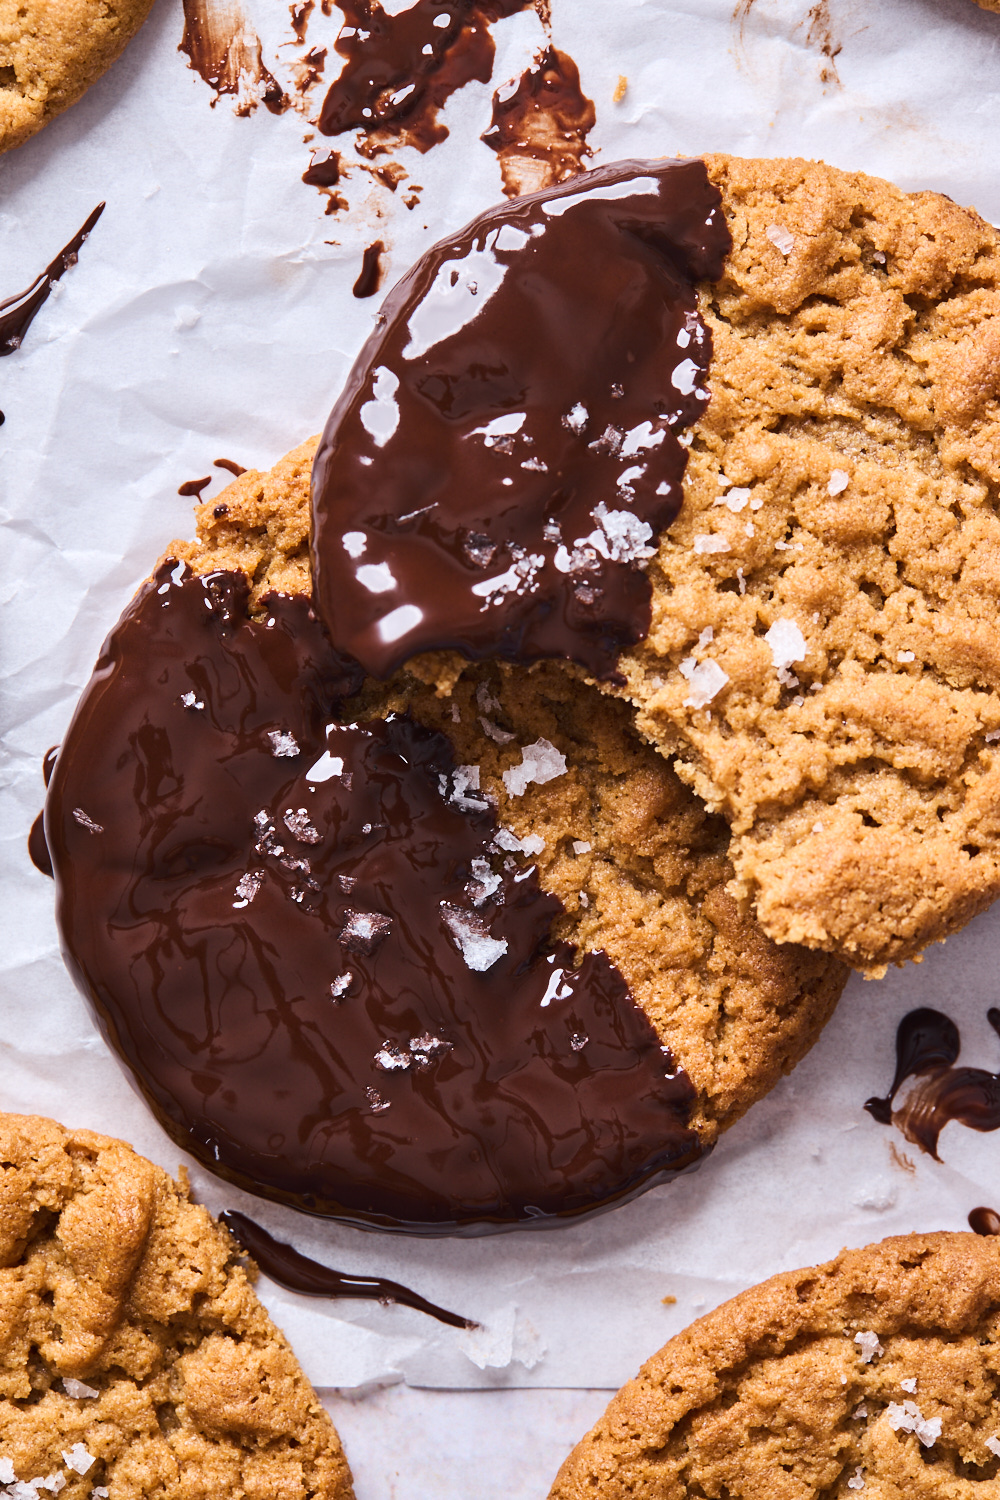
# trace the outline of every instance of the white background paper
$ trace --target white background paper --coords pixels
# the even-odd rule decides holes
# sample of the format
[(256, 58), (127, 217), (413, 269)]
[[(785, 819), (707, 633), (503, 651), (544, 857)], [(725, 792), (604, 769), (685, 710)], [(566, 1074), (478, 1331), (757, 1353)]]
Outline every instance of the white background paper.
[[(355, 172), (347, 183), (351, 214), (325, 217), (323, 197), (299, 181), (309, 158), (302, 115), (236, 117), (184, 64), (179, 0), (160, 0), (143, 32), (111, 73), (30, 144), (0, 159), (0, 298), (27, 284), (103, 197), (108, 210), (17, 354), (0, 362), (0, 482), (5, 528), (0, 564), (5, 790), (1, 826), (0, 1104), (121, 1135), (171, 1170), (180, 1155), (151, 1119), (96, 1034), (60, 963), (52, 918), (52, 885), (29, 866), (24, 839), (41, 802), (40, 756), (60, 738), (105, 633), (169, 539), (190, 534), (190, 504), (175, 492), (221, 456), (264, 468), (321, 425), (377, 308), (350, 295), (364, 246), (378, 236), (389, 246), (389, 285), (428, 244), (501, 196), (497, 160), (481, 142), (492, 88), (525, 66), (542, 34), (533, 14), (498, 23), (494, 84), (468, 86), (444, 111), (451, 138), (426, 156), (399, 154), (412, 176), (394, 197)], [(917, 1004), (942, 1007), (961, 1025), (964, 1062), (1000, 1068), (1000, 1047), (984, 1016), (1000, 998), (1000, 911), (879, 984), (852, 980), (837, 1015), (810, 1057), (733, 1131), (699, 1172), (587, 1225), (471, 1241), (411, 1241), (318, 1223), (238, 1194), (193, 1166), (196, 1190), (211, 1207), (239, 1206), (303, 1249), (345, 1270), (391, 1276), (486, 1325), (484, 1336), (462, 1335), (403, 1308), (305, 1301), (262, 1283), (262, 1291), (317, 1386), (355, 1389), (352, 1401), (330, 1400), (359, 1476), (359, 1500), (543, 1495), (560, 1457), (642, 1359), (699, 1313), (757, 1279), (899, 1231), (963, 1227), (973, 1205), (1000, 1204), (1000, 1138), (948, 1127), (939, 1166), (862, 1113), (863, 1099), (889, 1085), (897, 1020)], [(1000, 19), (958, 0), (828, 0), (838, 78), (820, 81), (827, 61), (808, 39), (807, 0), (758, 0), (741, 23), (724, 0), (553, 0), (553, 40), (573, 56), (597, 109), (593, 159), (710, 151), (811, 155), (892, 178), (906, 188), (934, 187), (1000, 221)], [(259, 0), (250, 11), (280, 72), (293, 60), (284, 4)], [(401, 201), (412, 182), (424, 189), (413, 211)], [(912, 1172), (894, 1161), (890, 1145), (907, 1150)], [(629, 84), (621, 104), (611, 102), (620, 74)]]

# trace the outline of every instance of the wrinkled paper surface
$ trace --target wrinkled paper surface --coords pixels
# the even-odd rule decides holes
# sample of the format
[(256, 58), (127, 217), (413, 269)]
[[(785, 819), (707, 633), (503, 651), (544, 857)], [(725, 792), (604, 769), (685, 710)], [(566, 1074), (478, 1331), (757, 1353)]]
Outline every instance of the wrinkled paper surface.
[[(228, 99), (218, 103), (178, 52), (181, 5), (164, 0), (120, 64), (38, 138), (0, 161), (0, 297), (25, 287), (103, 197), (108, 206), (79, 259), (36, 320), (20, 352), (0, 361), (0, 492), (6, 533), (0, 563), (5, 780), (0, 841), (3, 922), (0, 1105), (119, 1135), (172, 1171), (179, 1158), (95, 1032), (58, 956), (51, 884), (29, 866), (24, 840), (42, 799), (41, 756), (61, 736), (105, 634), (171, 537), (191, 535), (190, 503), (175, 492), (221, 456), (264, 468), (321, 426), (378, 307), (350, 295), (365, 245), (380, 237), (388, 247), (388, 286), (425, 247), (501, 196), (497, 159), (481, 142), (492, 88), (523, 69), (543, 35), (534, 14), (499, 22), (493, 86), (470, 85), (445, 108), (451, 137), (425, 157), (399, 152), (421, 199), (414, 209), (357, 172), (349, 180), (350, 215), (324, 216), (325, 199), (299, 180), (309, 160), (302, 114), (236, 116)], [(984, 1016), (1000, 990), (1000, 908), (927, 957), (875, 984), (852, 980), (836, 1017), (807, 1061), (727, 1136), (700, 1171), (588, 1224), (467, 1241), (404, 1239), (318, 1222), (238, 1193), (193, 1165), (195, 1191), (213, 1210), (237, 1206), (304, 1251), (349, 1272), (387, 1275), (484, 1324), (478, 1332), (460, 1333), (404, 1308), (300, 1299), (262, 1281), (262, 1294), (317, 1385), (346, 1389), (399, 1380), (426, 1387), (616, 1387), (669, 1336), (732, 1293), (769, 1275), (899, 1231), (963, 1227), (972, 1206), (1000, 1203), (1000, 1137), (949, 1126), (938, 1165), (862, 1112), (863, 1099), (888, 1088), (897, 1020), (920, 1003), (944, 1008), (962, 1027), (963, 1063), (1000, 1068), (1000, 1047)], [(936, 188), (1000, 221), (1000, 19), (962, 0), (829, 0), (828, 54), (802, 0), (757, 0), (740, 20), (727, 0), (553, 0), (553, 40), (573, 56), (597, 109), (593, 161), (721, 149), (746, 154), (806, 154), (889, 177), (908, 189)], [(256, 1), (266, 58), (281, 57), (285, 6)]]

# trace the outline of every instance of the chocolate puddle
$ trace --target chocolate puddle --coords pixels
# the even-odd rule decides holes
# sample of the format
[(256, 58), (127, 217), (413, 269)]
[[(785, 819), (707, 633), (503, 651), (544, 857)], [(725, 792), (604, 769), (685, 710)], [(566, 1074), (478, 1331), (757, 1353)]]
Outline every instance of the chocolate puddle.
[[(938, 1144), (940, 1133), (951, 1120), (983, 1133), (1000, 1128), (1000, 1076), (978, 1068), (955, 1067), (961, 1047), (958, 1027), (946, 1016), (932, 1008), (921, 1008), (906, 1015), (898, 1026), (896, 1042), (897, 1067), (888, 1096), (869, 1098), (863, 1107), (881, 1124), (895, 1124), (907, 1139), (939, 1161)], [(893, 1107), (898, 1090), (910, 1079), (920, 1079), (898, 1109)], [(992, 1028), (1000, 1034), (1000, 1009), (990, 1008), (986, 1014)]]
[(378, 291), (381, 280), (381, 257), (384, 252), (383, 241), (377, 241), (367, 247), (363, 255), (361, 271), (353, 287), (353, 295), (357, 298), (366, 298), (373, 295)]
[(80, 249), (104, 211), (105, 203), (101, 202), (91, 213), (77, 232), (25, 291), (0, 301), (0, 357), (11, 354), (19, 349), (34, 318), (49, 296), (53, 285), (77, 262)]
[(358, 724), (345, 717), (360, 674), (332, 646), (305, 599), (273, 596), (265, 619), (246, 618), (247, 580), (240, 574), (193, 575), (167, 562), (112, 630), (59, 754), (47, 799), (44, 829), (55, 869), (59, 928), (69, 970), (92, 1004), (99, 1026), (170, 1135), (212, 1170), (240, 1186), (312, 1212), (366, 1225), (428, 1233), (475, 1232), (565, 1220), (614, 1205), (696, 1163), (704, 1151), (688, 1124), (694, 1089), (677, 1071), (608, 956), (550, 942), (561, 902), (540, 890), (534, 868), (515, 859), (488, 803), (476, 795), (475, 768), (456, 767), (448, 740), (402, 716)]
[(424, 1313), (449, 1326), (461, 1329), (476, 1329), (480, 1324), (435, 1305), (401, 1284), (379, 1277), (362, 1277), (336, 1271), (302, 1254), (286, 1243), (277, 1240), (253, 1220), (238, 1211), (226, 1210), (219, 1215), (219, 1220), (253, 1258), (262, 1272), (287, 1289), (308, 1296), (370, 1300), (403, 1305)]
[(493, 96), (491, 125), (481, 138), (499, 157), (505, 196), (512, 197), (548, 188), (584, 171), (584, 158), (593, 154), (585, 139), (596, 122), (594, 103), (582, 93), (577, 66), (568, 55), (550, 45), (514, 85), (497, 91)]
[(281, 86), (264, 64), (260, 39), (249, 25), (240, 6), (232, 0), (183, 0), (184, 30), (178, 50), (187, 55), (190, 66), (214, 92), (213, 108), (222, 95), (236, 96), (236, 114), (243, 116), (250, 115), (261, 101), (271, 113), (282, 114), (290, 103)]
[(489, 82), (496, 50), (488, 25), (532, 6), (533, 0), (422, 0), (396, 15), (388, 16), (377, 0), (337, 0), (346, 22), (334, 46), (345, 61), (341, 74), (328, 90), (318, 120), (318, 130), (329, 137), (353, 130), (368, 138), (368, 154), (405, 142), (423, 153), (446, 138), (448, 130), (437, 118), (437, 112), (452, 94), (471, 81)]
[(491, 210), (428, 252), (390, 294), (325, 428), (313, 472), (313, 571), (316, 605), (339, 645), (380, 678), (420, 651), (452, 648), (473, 659), (492, 655), (525, 662), (548, 656), (573, 659), (604, 680), (614, 676), (618, 653), (649, 630), (651, 589), (643, 567), (680, 508), (686, 452), (677, 435), (704, 412), (712, 340), (699, 315), (695, 282), (719, 277), (730, 242), (718, 194), (702, 162), (621, 162), (587, 173), (582, 180)]
[(988, 1207), (976, 1207), (968, 1214), (968, 1222), (972, 1231), (981, 1236), (989, 1236), (1000, 1235), (1000, 1214)]

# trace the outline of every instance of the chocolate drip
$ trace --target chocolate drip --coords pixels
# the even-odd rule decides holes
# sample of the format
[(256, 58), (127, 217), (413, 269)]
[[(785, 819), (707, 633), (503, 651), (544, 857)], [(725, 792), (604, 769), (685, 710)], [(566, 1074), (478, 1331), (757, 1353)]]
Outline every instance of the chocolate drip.
[(290, 15), (293, 31), (298, 44), (304, 44), (310, 16), (315, 6), (315, 0), (302, 0), (302, 3), (293, 3), (290, 7)]
[(304, 1295), (397, 1303), (424, 1313), (449, 1326), (462, 1329), (477, 1329), (477, 1323), (437, 1306), (401, 1284), (381, 1277), (362, 1277), (340, 1272), (305, 1256), (286, 1243), (277, 1240), (253, 1220), (237, 1211), (225, 1210), (219, 1216), (219, 1220), (253, 1258), (262, 1272), (287, 1289)]
[(582, 92), (576, 63), (565, 53), (549, 45), (512, 89), (501, 89), (493, 94), (492, 121), (481, 139), (497, 153), (500, 162), (504, 192), (509, 198), (544, 189), (573, 177), (584, 171), (584, 158), (593, 154), (585, 139), (597, 120), (593, 103)]
[(564, 656), (609, 679), (622, 647), (640, 640), (649, 628), (651, 589), (642, 567), (680, 508), (686, 452), (676, 435), (704, 412), (711, 339), (698, 313), (695, 280), (719, 277), (730, 240), (716, 190), (702, 162), (618, 162), (558, 188), (495, 209), (432, 249), (391, 293), (325, 429), (313, 472), (313, 571), (317, 607), (340, 645), (376, 676), (385, 676), (417, 652), (443, 648), (522, 661)]
[(236, 114), (247, 117), (261, 101), (272, 114), (282, 114), (291, 102), (263, 61), (260, 39), (249, 25), (238, 0), (183, 0), (184, 28), (178, 50), (187, 55), (190, 66), (217, 95), (211, 102), (213, 107), (223, 95), (238, 96)]
[(77, 232), (25, 291), (0, 301), (0, 357), (14, 353), (19, 348), (34, 318), (51, 293), (52, 286), (77, 262), (80, 249), (104, 211), (105, 203), (101, 202), (91, 213)]
[(478, 1231), (577, 1216), (625, 1199), (697, 1162), (703, 1151), (688, 1121), (695, 1090), (671, 1062), (608, 956), (550, 941), (560, 902), (540, 889), (536, 874), (499, 846), (496, 817), (444, 737), (400, 716), (360, 724), (340, 717), (360, 680), (301, 598), (271, 597), (266, 620), (246, 619), (247, 580), (236, 573), (196, 578), (168, 562), (142, 591), (109, 638), (61, 749), (47, 800), (46, 829), (56, 875), (59, 925), (68, 966), (145, 1097), (175, 1140), (228, 1180), (317, 1214), (416, 1232)]
[(397, 14), (389, 17), (376, 0), (337, 0), (347, 22), (335, 45), (345, 62), (340, 75), (328, 91), (317, 122), (320, 133), (330, 136), (357, 129), (370, 138), (375, 149), (385, 140), (403, 140), (423, 153), (446, 138), (449, 131), (437, 120), (437, 112), (454, 92), (471, 81), (489, 82), (496, 50), (488, 24), (531, 7), (533, 0), (421, 0)]
[[(895, 1124), (906, 1138), (939, 1161), (938, 1139), (945, 1126), (954, 1120), (982, 1133), (1000, 1129), (1000, 1076), (981, 1069), (954, 1066), (960, 1052), (960, 1034), (954, 1022), (933, 1008), (919, 1008), (903, 1018), (896, 1033), (897, 1066), (890, 1092), (885, 1098), (871, 1097), (863, 1107), (881, 1124)], [(912, 1088), (900, 1108), (893, 1108), (898, 1089), (911, 1078), (922, 1080)], [(1000, 1034), (1000, 1009), (990, 1008), (986, 1015), (993, 1029)]]
[(246, 467), (232, 460), (224, 458), (213, 460), (213, 466), (227, 471), (235, 477), (238, 477), (247, 472)]
[(185, 482), (178, 487), (177, 495), (188, 498), (196, 498), (200, 500), (202, 491), (212, 483), (212, 476), (206, 476), (202, 478)]
[[(44, 812), (38, 814), (32, 824), (28, 839), (28, 850), (31, 861), (42, 874), (52, 878), (53, 869), (45, 837), (44, 826)], [(47, 789), (51, 779), (59, 747), (54, 745), (47, 750), (43, 758), (42, 771), (44, 784)]]
[(968, 1221), (971, 1229), (977, 1234), (983, 1236), (991, 1236), (1000, 1235), (1000, 1214), (988, 1207), (976, 1207), (968, 1214)]
[(363, 256), (362, 269), (353, 287), (353, 295), (357, 298), (366, 298), (377, 293), (381, 279), (381, 256), (384, 251), (383, 241), (377, 241), (366, 248)]

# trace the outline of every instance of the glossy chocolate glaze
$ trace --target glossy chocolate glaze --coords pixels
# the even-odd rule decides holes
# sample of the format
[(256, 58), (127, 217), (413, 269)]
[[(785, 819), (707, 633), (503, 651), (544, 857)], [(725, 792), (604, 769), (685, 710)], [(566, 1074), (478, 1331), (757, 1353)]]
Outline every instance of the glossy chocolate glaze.
[(77, 232), (43, 271), (24, 291), (0, 301), (0, 358), (18, 351), (34, 318), (51, 293), (52, 286), (78, 261), (79, 252), (104, 210), (106, 204), (102, 201), (91, 213)]
[(1000, 1235), (1000, 1215), (992, 1208), (980, 1206), (973, 1209), (968, 1216), (968, 1221), (971, 1229), (977, 1234), (984, 1236), (991, 1236)]
[(325, 428), (313, 472), (313, 571), (316, 605), (339, 645), (380, 678), (420, 651), (452, 647), (470, 657), (570, 658), (604, 679), (613, 676), (619, 652), (649, 630), (651, 588), (642, 566), (680, 508), (686, 452), (676, 435), (704, 412), (711, 340), (697, 310), (696, 280), (719, 277), (730, 240), (717, 193), (702, 162), (629, 162), (594, 170), (576, 182), (491, 210), (428, 253), (392, 292)]
[(235, 1210), (225, 1210), (219, 1216), (219, 1220), (253, 1258), (263, 1273), (287, 1289), (308, 1296), (369, 1300), (404, 1305), (424, 1313), (449, 1326), (462, 1329), (472, 1329), (479, 1326), (476, 1322), (437, 1306), (405, 1286), (385, 1278), (357, 1276), (335, 1270), (307, 1257), (287, 1243), (277, 1240), (252, 1219)]
[(319, 160), (313, 159), (302, 177), (302, 181), (308, 185), (324, 188), (336, 186), (341, 176), (341, 158), (339, 153), (331, 152)]
[(593, 155), (586, 139), (596, 120), (594, 103), (582, 93), (577, 66), (566, 53), (549, 45), (513, 87), (506, 86), (493, 94), (491, 124), (481, 139), (497, 153), (501, 168), (504, 192), (509, 198), (544, 189), (573, 177), (584, 171), (584, 158)]
[[(28, 852), (33, 865), (43, 874), (50, 878), (53, 876), (53, 868), (45, 839), (44, 826), (44, 812), (40, 812), (31, 825), (28, 840)], [(53, 746), (44, 754), (42, 766), (43, 781), (46, 789), (50, 782), (59, 746)]]
[(453, 93), (471, 81), (489, 82), (496, 50), (488, 24), (532, 6), (532, 0), (420, 0), (394, 16), (387, 15), (377, 0), (337, 0), (346, 20), (335, 47), (345, 60), (342, 71), (326, 95), (317, 123), (321, 133), (330, 136), (353, 130), (363, 131), (378, 150), (378, 137), (400, 138), (423, 153), (447, 137), (448, 131), (437, 118), (437, 112)]
[[(895, 1124), (907, 1139), (938, 1160), (938, 1136), (947, 1124), (954, 1120), (984, 1134), (1000, 1128), (1000, 1076), (978, 1068), (955, 1067), (960, 1049), (960, 1032), (952, 1020), (932, 1008), (922, 1008), (905, 1015), (898, 1028), (896, 1041), (897, 1069), (888, 1096), (867, 1099), (864, 1108), (881, 1124)], [(895, 1096), (909, 1079), (919, 1079), (899, 1108), (894, 1108)], [(1000, 1035), (1000, 1009), (990, 1008), (986, 1014), (991, 1025)]]
[(373, 295), (378, 291), (381, 280), (381, 257), (384, 251), (383, 241), (376, 241), (367, 247), (363, 255), (361, 271), (353, 287), (353, 295), (357, 298), (366, 298)]
[(317, 1214), (417, 1232), (479, 1231), (569, 1218), (617, 1203), (695, 1163), (703, 1152), (687, 1121), (694, 1096), (608, 958), (549, 940), (561, 902), (540, 890), (535, 871), (497, 845), (497, 819), (444, 737), (399, 716), (360, 725), (341, 718), (360, 679), (301, 598), (273, 597), (265, 620), (246, 619), (247, 581), (234, 573), (195, 578), (168, 562), (142, 591), (109, 637), (60, 752), (46, 804), (45, 831), (56, 875), (58, 917), (66, 962), (148, 1102), (176, 1141), (229, 1181)]

